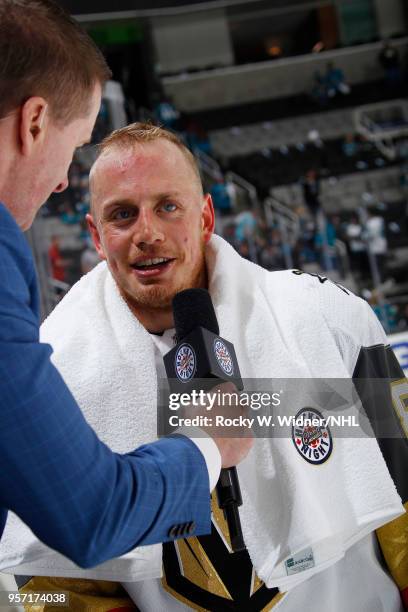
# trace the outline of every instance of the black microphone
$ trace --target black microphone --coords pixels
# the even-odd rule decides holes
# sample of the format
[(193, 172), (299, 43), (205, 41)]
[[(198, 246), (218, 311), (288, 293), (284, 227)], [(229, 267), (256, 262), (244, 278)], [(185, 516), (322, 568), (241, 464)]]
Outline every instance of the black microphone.
[[(187, 289), (175, 295), (173, 302), (173, 312), (176, 332), (177, 344), (171, 351), (164, 356), (164, 363), (171, 392), (188, 393), (197, 389), (197, 379), (205, 379), (200, 381), (200, 387), (209, 390), (221, 382), (231, 382), (240, 390), (244, 389), (234, 348), (232, 344), (219, 336), (219, 326), (209, 292), (203, 289)], [(238, 507), (242, 504), (242, 500), (236, 467), (222, 469), (216, 489), (219, 508), (223, 510), (228, 526), (232, 549), (235, 553), (246, 549), (242, 532)]]

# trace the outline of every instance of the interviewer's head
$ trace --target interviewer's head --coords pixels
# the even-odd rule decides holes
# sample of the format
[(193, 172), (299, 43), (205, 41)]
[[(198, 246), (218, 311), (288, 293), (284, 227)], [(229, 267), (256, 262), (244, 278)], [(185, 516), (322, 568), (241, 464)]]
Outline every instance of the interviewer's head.
[(62, 191), (68, 184), (67, 173), (75, 148), (88, 141), (99, 109), (102, 85), (111, 75), (103, 57), (92, 41), (77, 23), (60, 7), (50, 0), (0, 0), (0, 131), (2, 143), (0, 154), (0, 200), (4, 202), (23, 229), (29, 227), (37, 210), (53, 191)]
[[(211, 236), (214, 226), (214, 214), (211, 197), (203, 194), (199, 173), (194, 157), (181, 141), (171, 132), (155, 126), (139, 123), (117, 130), (102, 143), (100, 155), (91, 171), (91, 212), (88, 221), (95, 245), (101, 257), (107, 260), (110, 270), (125, 300), (139, 318), (147, 311), (154, 310), (156, 319), (164, 312), (169, 312), (173, 295), (184, 288), (206, 286), (204, 248)], [(153, 261), (159, 258), (164, 259), (162, 263)]]

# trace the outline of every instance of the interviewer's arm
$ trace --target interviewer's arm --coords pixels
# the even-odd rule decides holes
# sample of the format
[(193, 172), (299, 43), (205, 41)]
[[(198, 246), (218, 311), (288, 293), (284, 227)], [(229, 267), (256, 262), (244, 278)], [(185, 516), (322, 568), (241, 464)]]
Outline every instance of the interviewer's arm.
[(195, 522), (194, 535), (210, 531), (210, 510), (208, 474), (204, 457), (193, 442), (183, 437), (164, 439), (123, 456), (111, 452), (98, 438), (86, 422), (72, 396), (55, 367), (50, 362), (50, 347), (38, 342), (38, 321), (35, 314), (36, 284), (31, 256), (22, 236), (10, 226), (1, 229), (0, 251), (0, 505), (12, 510), (26, 522), (39, 539), (83, 566), (95, 565), (126, 552), (135, 546), (169, 540), (168, 531), (175, 525)]

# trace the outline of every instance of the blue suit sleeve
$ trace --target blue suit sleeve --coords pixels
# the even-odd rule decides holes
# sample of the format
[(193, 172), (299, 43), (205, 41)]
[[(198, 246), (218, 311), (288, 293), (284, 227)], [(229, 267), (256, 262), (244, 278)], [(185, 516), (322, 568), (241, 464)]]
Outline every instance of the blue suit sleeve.
[(33, 531), (39, 539), (84, 567), (95, 565), (126, 552), (136, 546), (174, 540), (167, 534), (175, 526), (196, 523), (195, 536), (210, 532), (210, 506), (208, 474), (204, 458), (194, 443), (182, 436), (162, 439), (126, 455), (115, 454), (101, 442), (86, 421), (62, 378), (50, 361), (51, 347), (39, 343), (37, 317), (35, 311), (36, 280), (31, 254), (19, 229), (0, 213), (0, 465), (0, 505), (15, 512)]

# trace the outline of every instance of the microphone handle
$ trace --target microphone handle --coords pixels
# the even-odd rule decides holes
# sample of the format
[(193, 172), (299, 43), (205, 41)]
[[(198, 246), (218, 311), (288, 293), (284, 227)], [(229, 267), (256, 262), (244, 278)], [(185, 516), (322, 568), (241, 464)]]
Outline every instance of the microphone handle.
[(231, 545), (233, 552), (238, 552), (246, 549), (243, 537), (238, 508), (242, 504), (242, 500), (238, 478), (236, 467), (222, 469), (219, 480), (216, 487), (218, 502), (219, 507), (224, 511), (224, 515), (227, 523), (230, 536)]

